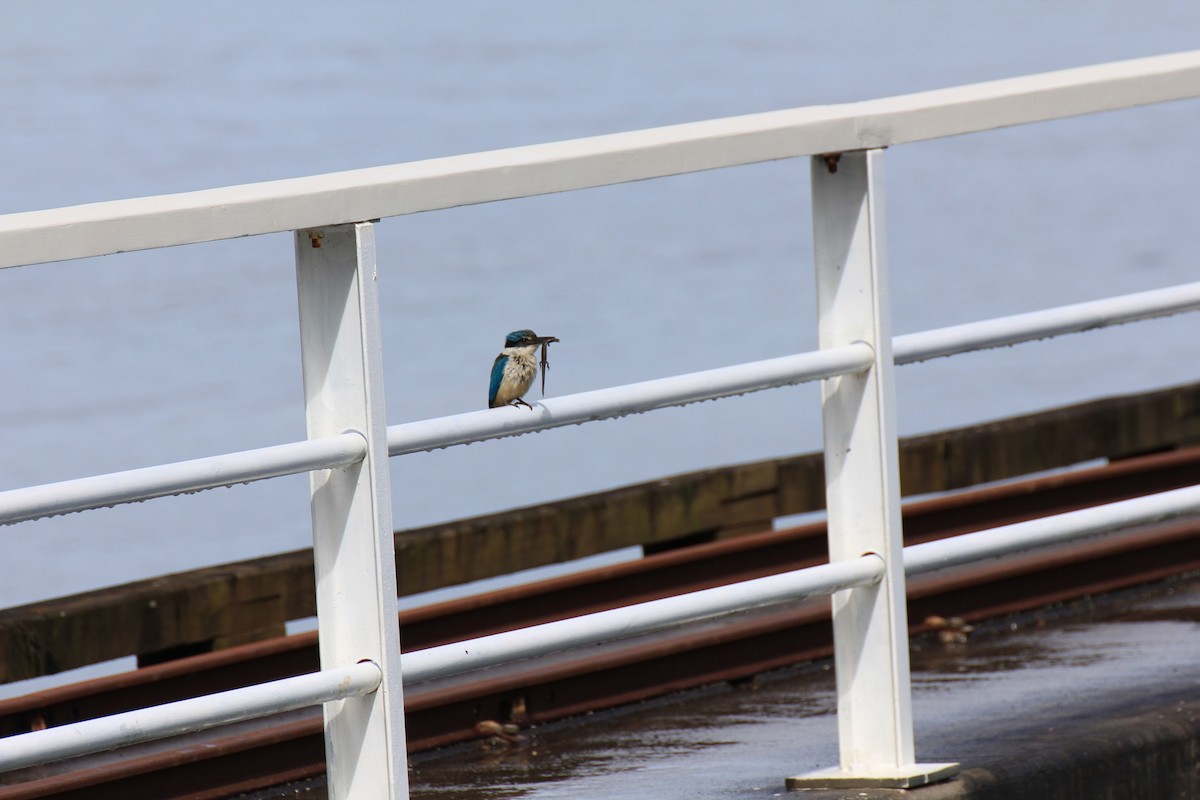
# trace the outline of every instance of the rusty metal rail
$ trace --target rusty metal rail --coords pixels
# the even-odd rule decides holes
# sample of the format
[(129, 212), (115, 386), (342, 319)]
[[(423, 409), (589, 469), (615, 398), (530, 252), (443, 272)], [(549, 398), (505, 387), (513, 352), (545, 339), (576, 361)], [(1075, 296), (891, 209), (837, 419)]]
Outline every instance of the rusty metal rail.
[[(828, 608), (825, 604), (750, 616), (740, 623), (654, 636), (522, 666), (491, 670), (476, 678), (405, 687), (410, 750), (421, 750), (470, 739), (483, 718), (533, 724), (717, 681), (742, 679), (763, 671), (827, 655), (831, 646)], [(824, 524), (816, 524), (663, 553), (635, 562), (421, 608), (400, 614), (405, 651), (807, 566), (826, 560)], [(296, 714), (279, 723), (250, 725), (184, 743), (92, 758), (66, 766), (0, 776), (0, 798), (212, 797), (321, 773), (324, 764), (319, 716)], [(932, 613), (974, 620), (1137, 584), (1200, 568), (1200, 523), (1170, 524), (1001, 564), (988, 564), (912, 581), (908, 597), (915, 632)], [(215, 652), (0, 702), (0, 736), (310, 671), (317, 667), (315, 633)], [(906, 542), (913, 543), (1200, 483), (1200, 449), (1135, 458), (1110, 465), (908, 503), (905, 509)], [(171, 787), (188, 786), (185, 794), (171, 794)]]

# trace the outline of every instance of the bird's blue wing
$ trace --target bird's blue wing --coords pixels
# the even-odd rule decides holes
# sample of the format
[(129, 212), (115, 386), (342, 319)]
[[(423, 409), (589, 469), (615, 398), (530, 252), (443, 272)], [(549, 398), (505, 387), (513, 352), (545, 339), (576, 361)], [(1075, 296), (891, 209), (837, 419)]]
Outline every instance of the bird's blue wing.
[(495, 407), (495, 401), (503, 378), (505, 367), (509, 358), (502, 354), (495, 359), (491, 373), (488, 400), (489, 407)]

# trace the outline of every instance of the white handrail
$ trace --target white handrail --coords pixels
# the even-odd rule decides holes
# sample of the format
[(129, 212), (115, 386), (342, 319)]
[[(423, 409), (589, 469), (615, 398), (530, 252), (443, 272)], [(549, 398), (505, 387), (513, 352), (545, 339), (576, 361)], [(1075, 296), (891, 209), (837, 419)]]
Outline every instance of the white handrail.
[(541, 400), (531, 409), (490, 409), (390, 426), (388, 430), (389, 454), (393, 456), (639, 413), (822, 379), (865, 369), (871, 363), (872, 351), (868, 344), (858, 343), (849, 346), (799, 354)]
[(1193, 486), (1021, 522), (906, 547), (904, 559), (907, 574), (916, 575), (1007, 555), (1013, 555), (1078, 539), (1118, 532), (1132, 528), (1151, 525), (1200, 513), (1200, 486)]
[[(514, 408), (504, 413), (484, 410), (388, 426), (389, 455), (395, 456), (521, 434), (779, 387), (859, 371), (870, 358), (870, 348), (863, 343), (587, 392), (543, 399), (531, 410)], [(903, 365), (951, 355), (1032, 341), (1200, 309), (1200, 282), (896, 336), (893, 341), (895, 364)]]
[[(388, 428), (389, 455), (393, 456), (523, 434), (807, 382), (861, 370), (871, 361), (871, 350), (866, 344), (856, 344), (551, 398), (536, 403), (532, 411), (525, 409), (484, 410), (394, 425)], [(361, 435), (348, 434), (0, 492), (0, 525), (177, 494), (182, 494), (352, 463), (362, 458), (364, 445)], [(893, 343), (895, 361), (898, 365), (1091, 330), (1200, 309), (1200, 282), (1197, 282), (897, 336)]]
[[(883, 572), (883, 560), (871, 554), (856, 559), (831, 563), (416, 651), (405, 655), (403, 674), (406, 684), (443, 679), (491, 667), (641, 635), (679, 625), (783, 603), (792, 603), (827, 596), (833, 592), (877, 583)], [(0, 739), (0, 772), (172, 736), (368, 693), (380, 684), (380, 669), (369, 661), (346, 668), (315, 673)], [(1188, 487), (906, 547), (904, 551), (905, 572), (910, 576), (1124, 530), (1200, 513), (1200, 487)]]
[(692, 623), (718, 616), (766, 606), (823, 597), (839, 590), (876, 584), (883, 574), (883, 560), (869, 553), (857, 559), (821, 565), (613, 609), (412, 652), (405, 654), (403, 670), (405, 683), (444, 678), (497, 665), (632, 637), (678, 625)]
[(187, 733), (371, 693), (380, 685), (381, 673), (377, 665), (366, 660), (351, 666), (298, 676), (31, 732), (0, 739), (0, 772), (8, 771)]
[[(533, 412), (525, 409), (486, 410), (389, 427), (389, 455), (394, 455), (531, 432), (820, 379), (863, 369), (872, 357), (870, 347), (861, 344), (843, 348), (811, 352), (561, 397), (539, 403)], [(0, 525), (254, 481), (354, 463), (362, 459), (366, 443), (359, 433), (346, 433), (341, 435), (5, 491), (0, 491)]]
[[(571, 618), (406, 653), (403, 672), (406, 684), (437, 680), (496, 666), (632, 637), (676, 626), (752, 609), (821, 598), (843, 589), (876, 584), (882, 575), (883, 561), (872, 553), (857, 559), (834, 562)], [(1046, 548), (1084, 538), (1097, 537), (1200, 513), (1200, 487), (1187, 487), (904, 547), (904, 567), (908, 577), (984, 560)]]
[(0, 492), (0, 525), (167, 496), (194, 492), (288, 475), (349, 465), (362, 459), (366, 445), (361, 434), (350, 432), (327, 438), (308, 440), (262, 448)]
[[(870, 553), (857, 559), (835, 562), (416, 651), (405, 655), (403, 671), (405, 683), (420, 683), (640, 635), (757, 608), (824, 597), (841, 590), (875, 584), (883, 574), (883, 559)], [(369, 693), (379, 685), (381, 673), (375, 663), (363, 662), (344, 669), (329, 670), (0, 739), (0, 772), (191, 732)], [(1157, 523), (1184, 516), (1200, 514), (1200, 487), (1188, 487), (905, 547), (904, 571), (911, 576)]]
[(0, 268), (349, 223), (499, 200), (519, 198), (780, 159), (874, 148), (1200, 96), (1200, 50), (1110, 63), (847, 104), (807, 107), (308, 177), (0, 216)]
[(1048, 338), (1200, 309), (1200, 282), (1197, 282), (969, 323), (894, 337), (894, 356), (896, 364), (908, 364), (930, 359)]

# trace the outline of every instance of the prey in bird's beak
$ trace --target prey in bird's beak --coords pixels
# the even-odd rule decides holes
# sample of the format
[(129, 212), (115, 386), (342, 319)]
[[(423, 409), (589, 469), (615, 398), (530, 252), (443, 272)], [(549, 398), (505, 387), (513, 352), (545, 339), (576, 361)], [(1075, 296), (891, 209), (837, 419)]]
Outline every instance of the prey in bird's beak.
[(545, 393), (545, 384), (546, 374), (549, 368), (548, 355), (548, 345), (553, 342), (559, 342), (559, 338), (552, 336), (543, 336), (541, 337), (536, 337), (536, 342), (541, 344), (541, 359), (539, 364), (541, 368), (541, 391), (543, 398)]

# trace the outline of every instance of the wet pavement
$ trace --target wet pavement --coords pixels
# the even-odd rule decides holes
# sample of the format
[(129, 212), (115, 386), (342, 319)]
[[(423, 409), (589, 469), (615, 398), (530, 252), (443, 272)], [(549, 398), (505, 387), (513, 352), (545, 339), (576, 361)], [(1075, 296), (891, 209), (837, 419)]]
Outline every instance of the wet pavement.
[[(1155, 587), (983, 625), (961, 642), (943, 642), (931, 635), (915, 641), (912, 659), (917, 755), (922, 762), (958, 761), (965, 770), (958, 789), (970, 784), (973, 775), (995, 777), (1083, 741), (1090, 744), (1120, 735), (1139, 719), (1184, 715), (1194, 721), (1200, 714), (1200, 575)], [(823, 664), (768, 675), (736, 686), (724, 685), (522, 732), (527, 741), (492, 749), (480, 743), (418, 757), (411, 771), (413, 800), (475, 800), (485, 798), (555, 798), (754, 799), (776, 797), (830, 798), (901, 797), (900, 791), (786, 792), (785, 777), (837, 764), (833, 672)], [(944, 787), (907, 796), (958, 796)]]

